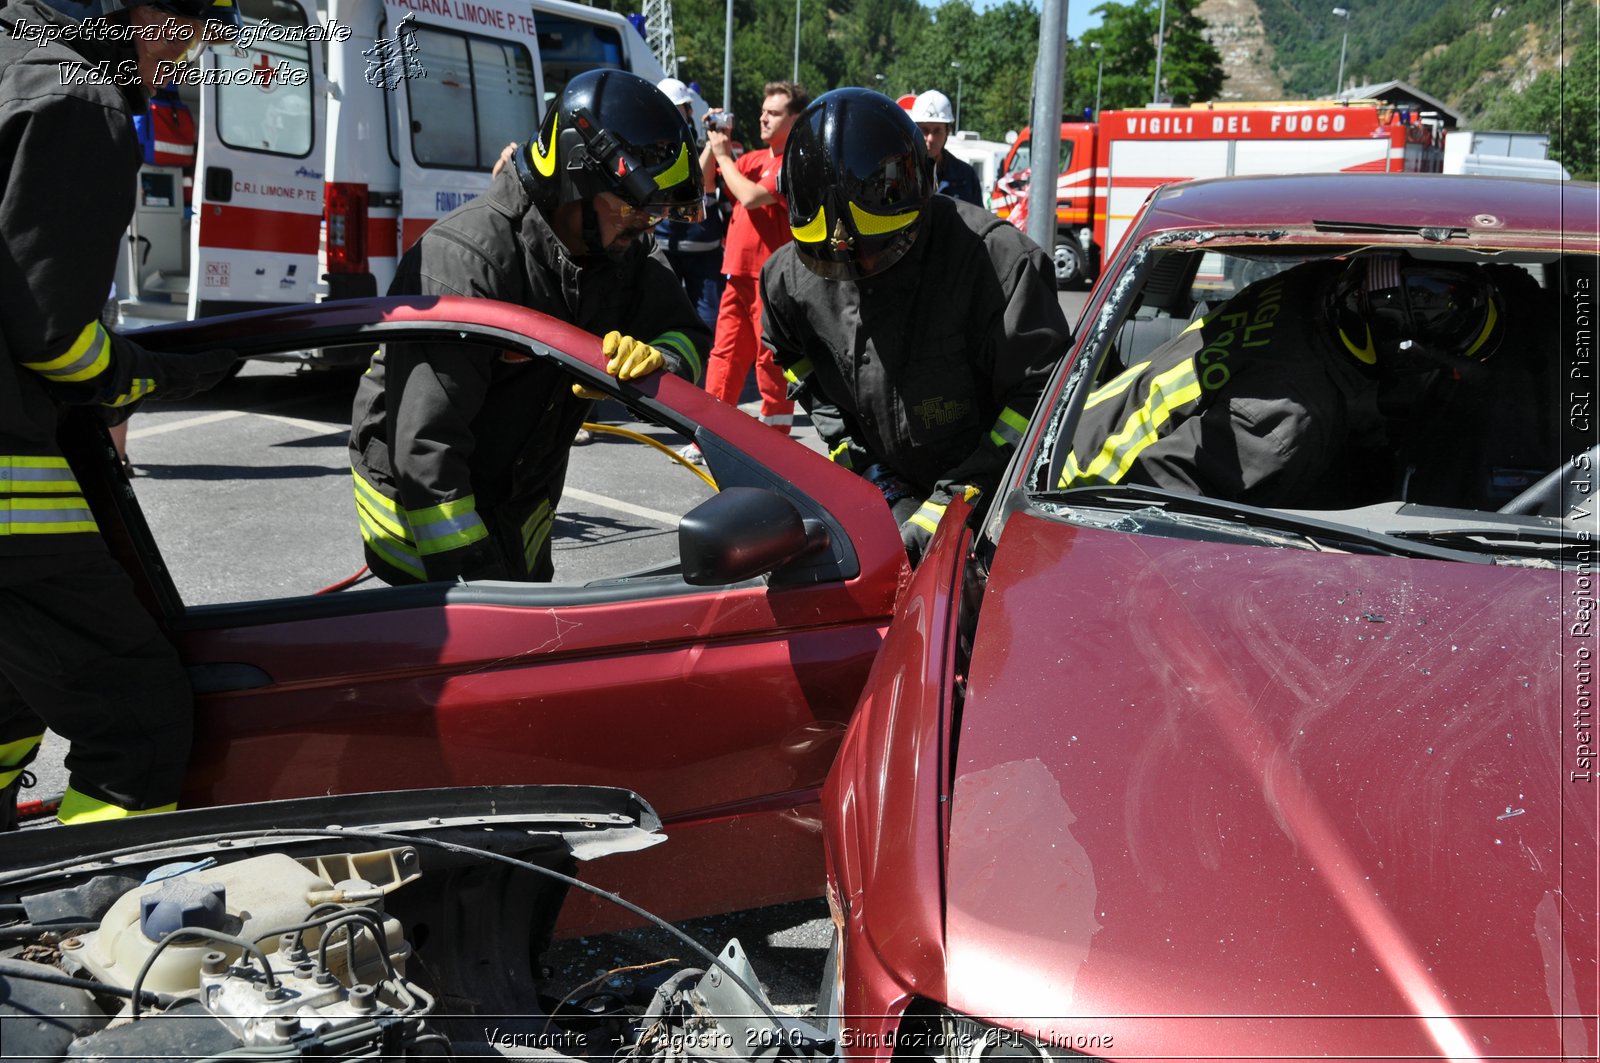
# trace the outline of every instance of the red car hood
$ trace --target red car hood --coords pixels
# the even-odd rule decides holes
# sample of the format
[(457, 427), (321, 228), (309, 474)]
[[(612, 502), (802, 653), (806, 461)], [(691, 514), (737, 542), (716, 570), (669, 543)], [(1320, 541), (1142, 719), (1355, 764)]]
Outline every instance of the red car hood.
[(1582, 573), (1189, 541), (1076, 527), (1021, 513), (1006, 528), (987, 586), (958, 740), (946, 864), (948, 1004), (1104, 1058), (1213, 1057), (1594, 1055), (1596, 982), (1595, 781), (1578, 778), (1593, 747), (1586, 708), (1591, 679), (1568, 629), (1588, 623), (1592, 582)]

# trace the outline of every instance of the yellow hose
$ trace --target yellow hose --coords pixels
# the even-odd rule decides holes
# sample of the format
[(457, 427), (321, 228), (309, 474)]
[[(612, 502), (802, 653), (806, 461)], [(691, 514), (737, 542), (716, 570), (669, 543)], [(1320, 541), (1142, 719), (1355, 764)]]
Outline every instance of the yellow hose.
[(693, 464), (671, 448), (641, 433), (620, 426), (591, 422), (585, 422), (582, 427), (593, 432), (621, 436), (650, 446), (688, 469), (700, 478), (714, 491), (720, 490), (716, 482), (706, 470)]

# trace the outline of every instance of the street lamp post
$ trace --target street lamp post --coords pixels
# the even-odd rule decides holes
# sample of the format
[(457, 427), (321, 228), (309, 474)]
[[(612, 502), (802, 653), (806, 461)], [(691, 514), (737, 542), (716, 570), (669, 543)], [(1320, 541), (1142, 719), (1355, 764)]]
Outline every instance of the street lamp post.
[(958, 61), (952, 61), (949, 66), (956, 70), (958, 82), (954, 116), (955, 120), (954, 126), (956, 130), (960, 130), (960, 123), (959, 119), (960, 113), (961, 85), (961, 63)]
[(732, 94), (733, 40), (734, 5), (733, 0), (726, 0), (724, 73), (723, 94), (721, 106), (726, 109), (731, 109), (733, 105)]
[(1342, 90), (1349, 28), (1350, 10), (1344, 7), (1336, 7), (1332, 9), (1332, 15), (1344, 17), (1345, 23), (1339, 65), (1339, 71), (1334, 94), (1336, 98)]
[(1165, 20), (1166, 0), (1161, 0), (1158, 32), (1156, 44), (1156, 54), (1153, 95), (1152, 99), (1154, 103), (1160, 103), (1162, 98), (1161, 93), (1161, 73), (1165, 33)]
[(1091, 42), (1089, 47), (1097, 53), (1097, 83), (1094, 110), (1094, 117), (1097, 122), (1101, 106), (1101, 93), (1103, 82), (1103, 48), (1100, 42)]
[(887, 90), (885, 86), (886, 78), (881, 72), (873, 75), (879, 91), (887, 95)]
[(800, 45), (801, 25), (801, 0), (796, 0), (795, 9), (795, 31), (794, 54), (792, 81), (798, 84), (799, 78)]

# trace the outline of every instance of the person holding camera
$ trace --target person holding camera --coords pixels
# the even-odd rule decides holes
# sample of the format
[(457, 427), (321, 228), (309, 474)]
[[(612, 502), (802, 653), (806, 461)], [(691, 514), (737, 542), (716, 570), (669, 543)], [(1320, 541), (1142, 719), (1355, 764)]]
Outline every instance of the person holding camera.
[[(667, 218), (656, 227), (655, 238), (682, 283), (689, 298), (708, 330), (714, 330), (724, 286), (724, 277), (721, 270), (723, 247), (729, 208), (712, 187), (704, 193), (705, 214), (701, 220), (691, 223)], [(656, 85), (680, 111), (692, 126), (694, 118), (692, 111), (694, 97), (689, 87), (679, 79), (667, 77)], [(702, 147), (702, 173), (710, 164), (709, 149)]]
[[(786, 202), (777, 186), (788, 135), (799, 113), (811, 102), (808, 94), (798, 83), (779, 80), (766, 84), (759, 131), (767, 147), (733, 156), (731, 115), (719, 110), (706, 114), (707, 145), (700, 155), (708, 192), (719, 174), (735, 205), (728, 227), (722, 269), (727, 278), (716, 323), (714, 343), (707, 362), (706, 391), (732, 406), (737, 404), (751, 366), (755, 365), (761, 398), (761, 421), (788, 435), (792, 427), (794, 406), (781, 370), (760, 341), (761, 304), (758, 285), (761, 268), (773, 252), (790, 241)], [(683, 450), (684, 457), (698, 463), (704, 460), (692, 443)]]

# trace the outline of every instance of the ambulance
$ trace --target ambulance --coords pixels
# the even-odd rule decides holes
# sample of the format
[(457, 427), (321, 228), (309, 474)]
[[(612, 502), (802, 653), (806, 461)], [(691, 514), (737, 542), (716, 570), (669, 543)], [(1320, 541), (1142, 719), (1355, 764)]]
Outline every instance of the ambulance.
[[(116, 276), (124, 326), (384, 293), (400, 256), (437, 218), (487, 190), (491, 167), (505, 144), (533, 135), (545, 107), (577, 73), (596, 68), (628, 69), (656, 83), (666, 75), (629, 18), (562, 0), (239, 0), (244, 26), (236, 48), (215, 46), (150, 116), (146, 164), (139, 174), (137, 206)], [(339, 352), (303, 352), (307, 360), (325, 361)]]
[[(1137, 211), (1155, 187), (1183, 180), (1241, 174), (1324, 172), (1439, 172), (1443, 158), (1443, 129), (1436, 120), (1373, 101), (1333, 102), (1312, 101), (1287, 103), (1201, 104), (1183, 108), (1152, 108), (1102, 112), (1099, 123), (1062, 122), (1056, 201), (1057, 234), (1053, 257), (1059, 286), (1094, 281), (1101, 263), (1109, 259)], [(991, 208), (1025, 230), (1027, 187), (1031, 164), (1030, 131), (1025, 129), (1013, 144), (991, 195)]]

